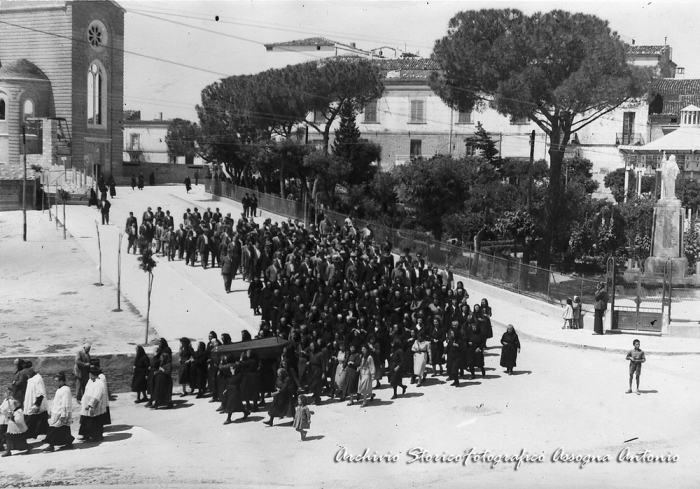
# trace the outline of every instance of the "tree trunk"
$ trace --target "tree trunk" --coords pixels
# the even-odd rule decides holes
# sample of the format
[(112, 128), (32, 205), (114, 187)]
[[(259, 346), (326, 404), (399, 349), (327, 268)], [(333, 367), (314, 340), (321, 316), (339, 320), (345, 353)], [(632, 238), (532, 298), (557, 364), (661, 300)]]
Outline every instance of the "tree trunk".
[(551, 255), (554, 236), (558, 226), (562, 226), (561, 217), (563, 214), (562, 208), (563, 204), (562, 199), (561, 173), (565, 150), (569, 139), (569, 135), (562, 134), (562, 131), (558, 130), (551, 134), (551, 145), (549, 151), (550, 160), (549, 183), (547, 193), (544, 233), (541, 248), (538, 255), (538, 267), (546, 269), (549, 269), (551, 262)]

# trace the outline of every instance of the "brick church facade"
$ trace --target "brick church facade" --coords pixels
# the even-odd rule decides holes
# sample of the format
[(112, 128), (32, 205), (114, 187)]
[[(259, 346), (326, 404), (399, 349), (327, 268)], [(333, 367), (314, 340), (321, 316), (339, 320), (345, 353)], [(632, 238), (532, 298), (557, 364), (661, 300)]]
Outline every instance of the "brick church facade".
[[(44, 141), (43, 150), (46, 163), (84, 171), (88, 175), (121, 175), (123, 143), (122, 120), (124, 84), (124, 9), (112, 1), (94, 0), (90, 1), (54, 0), (43, 1), (21, 0), (0, 0), (0, 128), (0, 168), (22, 167), (21, 127), (26, 125), (28, 134)], [(46, 142), (52, 140), (63, 147), (47, 153)], [(39, 129), (43, 134), (31, 133)], [(53, 132), (53, 140), (46, 135)]]

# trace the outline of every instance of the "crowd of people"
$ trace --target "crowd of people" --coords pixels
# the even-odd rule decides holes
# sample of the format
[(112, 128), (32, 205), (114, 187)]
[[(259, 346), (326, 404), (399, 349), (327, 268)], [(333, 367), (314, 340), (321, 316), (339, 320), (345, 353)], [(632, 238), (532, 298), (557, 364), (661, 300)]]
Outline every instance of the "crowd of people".
[[(233, 413), (242, 413), (245, 419), (272, 397), (267, 424), (272, 426), (274, 419), (294, 415), (300, 393), (306, 393), (310, 402), (319, 405), (322, 397), (366, 405), (374, 399), (374, 391), (385, 378), (393, 390), (392, 400), (406, 393), (405, 379), (421, 388), (429, 375), (446, 377), (452, 386), (459, 386), (466, 372), (474, 379), (478, 371), (486, 377), (485, 352), (493, 335), (491, 320), (492, 311), (486, 299), (472, 304), (462, 282), (455, 282), (450, 266), (439, 268), (427, 263), (419, 253), (414, 256), (407, 252), (396, 258), (389, 243), (376, 243), (370, 229), (357, 230), (349, 217), (341, 226), (327, 219), (308, 227), (293, 221), (256, 223), (249, 205), (237, 221), (209, 208), (203, 213), (187, 209), (176, 231), (170, 211), (146, 209), (139, 223), (132, 211), (126, 223), (130, 249), (152, 249), (171, 260), (182, 260), (189, 266), (220, 267), (226, 293), (231, 291), (232, 280), (240, 273), (248, 285), (250, 308), (262, 318), (255, 338), (279, 337), (289, 342), (279, 358), (258, 358), (255, 350), (214, 361), (213, 348), (233, 343), (230, 335), (210, 332), (208, 342), (198, 342), (195, 348), (186, 337), (180, 340), (178, 374), (181, 396), (197, 393), (198, 399), (211, 392), (211, 402), (219, 402), (218, 411), (228, 415), (224, 424), (229, 424)], [(172, 406), (170, 378), (173, 354), (164, 339), (150, 359), (139, 346), (135, 362), (132, 390), (137, 393), (137, 400), (154, 409)], [(512, 375), (521, 344), (511, 324), (501, 338), (501, 366)], [(242, 341), (254, 338), (245, 330)]]
[[(64, 372), (59, 372), (55, 377), (58, 387), (50, 406), (43, 377), (33, 366), (32, 362), (17, 358), (15, 365), (14, 381), (6, 389), (5, 396), (0, 406), (0, 450), (3, 457), (11, 456), (15, 450), (28, 454), (33, 448), (47, 445), (43, 452), (54, 452), (58, 446), (62, 450), (74, 449), (74, 437), (71, 432), (71, 426), (73, 419), (73, 397)], [(74, 373), (76, 381), (77, 400), (80, 405), (80, 422), (79, 435), (83, 441), (99, 441), (103, 440), (104, 426), (111, 424), (107, 380), (100, 368), (98, 359), (91, 359), (89, 355), (90, 348), (87, 344), (76, 356), (76, 369)], [(27, 440), (37, 440), (33, 447)]]

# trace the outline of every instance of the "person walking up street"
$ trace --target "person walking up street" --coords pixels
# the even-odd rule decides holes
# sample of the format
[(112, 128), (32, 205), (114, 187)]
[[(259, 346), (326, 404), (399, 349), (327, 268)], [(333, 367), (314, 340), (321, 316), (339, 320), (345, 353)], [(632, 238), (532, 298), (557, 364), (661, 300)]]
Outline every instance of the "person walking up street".
[(105, 225), (109, 225), (109, 213), (111, 205), (112, 204), (108, 201), (110, 200), (105, 199), (102, 205), (101, 211), (102, 217), (102, 224)]

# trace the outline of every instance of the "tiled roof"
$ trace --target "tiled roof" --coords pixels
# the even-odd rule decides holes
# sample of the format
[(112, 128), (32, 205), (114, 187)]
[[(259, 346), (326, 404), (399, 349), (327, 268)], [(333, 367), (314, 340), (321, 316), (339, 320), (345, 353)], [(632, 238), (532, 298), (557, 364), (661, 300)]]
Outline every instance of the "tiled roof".
[(646, 45), (648, 46), (640, 45), (632, 45), (628, 47), (628, 54), (633, 55), (641, 56), (646, 55), (662, 55), (665, 51), (669, 49), (669, 46), (663, 45)]
[(685, 108), (691, 105), (700, 106), (700, 94), (694, 94), (692, 95), (680, 95), (679, 100), (670, 101), (664, 100), (661, 114), (655, 114), (653, 115), (670, 116), (679, 116), (681, 111)]
[(686, 79), (666, 78), (662, 78), (655, 81), (653, 85), (652, 90), (663, 95), (674, 94), (700, 94), (700, 79)]
[(49, 80), (47, 76), (35, 65), (26, 59), (20, 59), (20, 60), (12, 62), (3, 63), (0, 69), (0, 79), (24, 78), (26, 79)]

